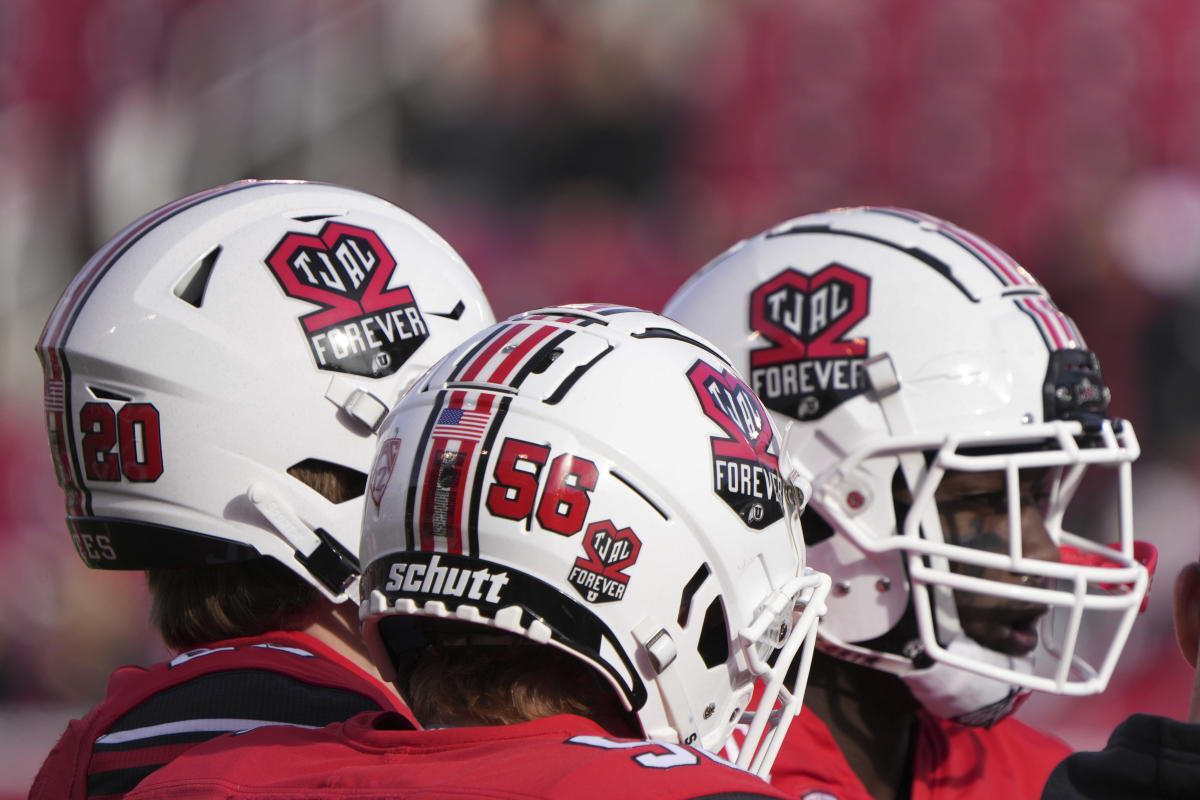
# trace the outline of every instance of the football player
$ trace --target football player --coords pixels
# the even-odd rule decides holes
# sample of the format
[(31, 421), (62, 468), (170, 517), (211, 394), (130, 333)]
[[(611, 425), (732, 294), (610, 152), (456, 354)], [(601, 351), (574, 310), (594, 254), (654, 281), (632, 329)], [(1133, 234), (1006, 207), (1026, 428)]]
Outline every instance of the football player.
[(79, 556), (92, 568), (147, 571), (154, 624), (175, 657), (149, 668), (125, 667), (113, 673), (107, 698), (81, 720), (73, 720), (35, 778), (31, 798), (116, 797), (194, 744), (228, 731), (281, 722), (319, 727), (369, 709), (404, 709), (370, 662), (357, 630), (358, 525), (376, 430), (401, 393), (442, 354), (495, 320), (476, 278), (450, 246), (422, 222), (383, 199), (344, 187), (299, 181), (243, 181), (184, 197), (136, 220), (101, 248), (66, 288), (36, 346), (44, 368), (46, 416), (52, 454), (66, 501), (68, 527)]
[[(776, 784), (795, 797), (822, 790), (840, 798), (1035, 797), (1066, 745), (1008, 716), (1031, 690), (1086, 696), (1104, 690), (1142, 600), (1149, 576), (1136, 557), (1130, 521), (1130, 466), (1140, 451), (1131, 425), (1107, 414), (1109, 395), (1097, 359), (1036, 279), (993, 244), (940, 219), (903, 209), (864, 206), (792, 219), (731, 248), (679, 288), (663, 312), (724, 348), (785, 432), (785, 449), (815, 489), (805, 529), (811, 564), (832, 575), (833, 588), (806, 701), (814, 713), (801, 716), (775, 768)], [(1114, 548), (1064, 530), (1064, 515), (1089, 466), (1108, 474), (1119, 502)]]
[[(206, 742), (145, 780), (130, 797), (252, 798), (378, 796), (526, 798), (675, 798), (779, 796), (763, 781), (799, 701), (830, 579), (805, 567), (798, 517), (806, 497), (765, 410), (723, 356), (694, 334), (658, 315), (621, 306), (552, 307), (519, 315), (476, 336), (434, 367), (384, 421), (367, 492), (362, 545), (364, 634), (376, 663), (401, 689), (426, 731), (416, 731), (397, 713), (365, 714), (317, 732), (278, 726)], [(750, 727), (736, 769), (714, 755), (742, 720)], [(756, 685), (762, 694), (756, 710), (747, 714)]]

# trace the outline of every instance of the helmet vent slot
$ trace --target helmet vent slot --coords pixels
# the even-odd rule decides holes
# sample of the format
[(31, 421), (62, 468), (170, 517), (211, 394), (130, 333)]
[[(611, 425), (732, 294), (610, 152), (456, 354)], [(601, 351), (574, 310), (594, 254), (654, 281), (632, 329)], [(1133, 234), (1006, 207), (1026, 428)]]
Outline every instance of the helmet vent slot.
[(543, 374), (564, 352), (561, 347), (555, 347), (538, 356), (530, 365), (529, 371), (534, 374)]
[(698, 339), (687, 336), (677, 331), (668, 328), (648, 327), (644, 331), (631, 334), (634, 339), (652, 339), (657, 338), (678, 340), (702, 349), (717, 358), (723, 363), (729, 364), (728, 360), (724, 355)]
[(174, 294), (183, 301), (197, 308), (202, 306), (204, 295), (214, 266), (222, 251), (222, 246), (217, 246), (195, 262), (174, 288)]
[(697, 651), (706, 665), (709, 669), (726, 664), (729, 658), (729, 631), (722, 603), (719, 597), (713, 600), (706, 611), (697, 646)]
[(460, 299), (450, 312), (427, 312), (432, 316), (437, 316), (457, 321), (461, 318), (466, 309), (465, 303)]
[(677, 620), (680, 627), (686, 627), (690, 616), (692, 602), (695, 595), (710, 573), (708, 565), (704, 562), (685, 586), (681, 595), (681, 600)]
[(319, 493), (332, 503), (338, 504), (361, 497), (365, 491), (367, 475), (355, 469), (310, 457), (287, 468), (287, 473)]
[(295, 216), (292, 219), (299, 222), (312, 222), (340, 216), (342, 214), (330, 213)]
[(92, 396), (97, 399), (114, 401), (119, 402), (129, 402), (133, 399), (129, 396), (125, 395), (98, 387), (89, 385), (88, 390)]

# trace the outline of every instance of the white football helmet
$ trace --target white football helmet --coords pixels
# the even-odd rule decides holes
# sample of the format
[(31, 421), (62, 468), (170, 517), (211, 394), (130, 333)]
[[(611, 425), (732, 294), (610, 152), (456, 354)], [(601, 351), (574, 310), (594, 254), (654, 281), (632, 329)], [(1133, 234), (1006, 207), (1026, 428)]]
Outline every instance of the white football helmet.
[[(798, 519), (805, 500), (764, 409), (724, 358), (696, 335), (659, 315), (623, 307), (593, 305), (543, 309), (518, 315), (481, 333), (443, 360), (405, 397), (383, 424), (364, 515), (362, 613), (366, 639), (379, 665), (389, 664), (389, 641), (400, 635), (407, 615), (465, 620), (527, 637), (571, 652), (603, 675), (652, 740), (720, 750), (748, 707), (757, 679), (766, 688), (760, 711), (749, 714), (750, 736), (738, 763), (765, 775), (800, 699), (829, 577), (806, 569)], [(795, 685), (785, 685), (787, 666), (799, 664)]]
[[(66, 498), (68, 524), (78, 553), (91, 568), (124, 569), (212, 564), (262, 556), (275, 557), (335, 601), (356, 599), (358, 536), (366, 474), (374, 448), (374, 431), (401, 393), (450, 348), (495, 320), (475, 276), (447, 243), (419, 220), (383, 199), (339, 186), (297, 181), (243, 181), (190, 195), (149, 213), (117, 234), (92, 257), (62, 294), (36, 346), (44, 368), (46, 413), (52, 454)], [(357, 498), (335, 503), (294, 476), (301, 468), (340, 476), (359, 488)]]
[[(989, 724), (1011, 709), (1015, 699), (1029, 688), (1065, 694), (1096, 694), (1106, 685), (1148, 585), (1147, 570), (1137, 562), (1131, 528), (1130, 465), (1140, 452), (1130, 423), (1107, 418), (1108, 395), (1096, 359), (1038, 282), (997, 247), (938, 218), (896, 208), (849, 208), (793, 219), (731, 248), (690, 279), (669, 301), (663, 313), (696, 330), (727, 351), (785, 432), (785, 449), (813, 487), (813, 505), (821, 518), (805, 524), (810, 564), (831, 574), (834, 584), (820, 646), (838, 656), (901, 675), (930, 711), (971, 724)], [(1008, 543), (990, 551), (951, 542), (940, 524), (934, 495), (947, 472), (1003, 473), (999, 515), (1007, 514)], [(1045, 610), (1037, 658), (998, 653), (964, 635), (954, 591), (1019, 606), (1028, 626)], [(1088, 465), (1112, 468), (1120, 511), (1112, 548), (1062, 530), (1064, 513)], [(1043, 526), (1061, 555), (1022, 553), (1020, 484), (1033, 473), (1049, 477)], [(1090, 661), (1082, 656), (1080, 630), (1108, 622), (1107, 641)], [(896, 490), (912, 502), (907, 514), (897, 511)], [(1029, 648), (1036, 634), (1022, 632)]]

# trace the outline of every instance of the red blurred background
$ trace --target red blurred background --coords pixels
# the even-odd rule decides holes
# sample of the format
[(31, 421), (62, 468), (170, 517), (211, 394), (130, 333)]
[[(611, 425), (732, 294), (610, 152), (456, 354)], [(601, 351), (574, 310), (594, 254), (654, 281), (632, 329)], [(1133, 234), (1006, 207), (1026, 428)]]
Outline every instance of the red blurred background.
[(735, 241), (787, 218), (827, 207), (871, 203), (908, 206), (942, 216), (1000, 243), (1046, 285), (1101, 357), (1117, 413), (1135, 421), (1145, 454), (1135, 469), (1138, 534), (1163, 550), (1163, 573), (1107, 693), (1095, 699), (1034, 698), (1021, 714), (1081, 747), (1099, 747), (1117, 720), (1134, 710), (1183, 715), (1190, 679), (1171, 637), (1169, 587), (1176, 566), (1200, 551), (1200, 409), (1200, 6), (1188, 0), (809, 0), (805, 2), (461, 0), (446, 3), (289, 0), (3, 0), (0, 11), (0, 427), (0, 791), (19, 797), (67, 719), (97, 701), (114, 666), (158, 657), (140, 576), (88, 572), (71, 550), (44, 440), (34, 342), (61, 289), (97, 246), (135, 217), (179, 195), (244, 177), (309, 178), (343, 183), (390, 198), (442, 232), (476, 270), (499, 316), (554, 302), (611, 301), (657, 309), (689, 274)]

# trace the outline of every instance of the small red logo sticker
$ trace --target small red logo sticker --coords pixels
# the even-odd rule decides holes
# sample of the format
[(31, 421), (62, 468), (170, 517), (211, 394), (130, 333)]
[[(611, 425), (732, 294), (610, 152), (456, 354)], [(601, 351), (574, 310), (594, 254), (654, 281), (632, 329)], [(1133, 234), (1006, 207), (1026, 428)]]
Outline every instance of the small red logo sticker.
[(588, 525), (583, 538), (583, 546), (586, 557), (577, 558), (568, 576), (568, 581), (585, 600), (592, 603), (621, 601), (630, 577), (623, 571), (636, 563), (641, 547), (641, 541), (630, 528), (617, 529), (611, 521), (606, 520)]

